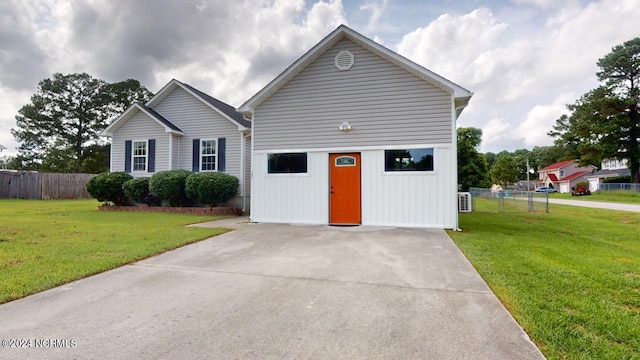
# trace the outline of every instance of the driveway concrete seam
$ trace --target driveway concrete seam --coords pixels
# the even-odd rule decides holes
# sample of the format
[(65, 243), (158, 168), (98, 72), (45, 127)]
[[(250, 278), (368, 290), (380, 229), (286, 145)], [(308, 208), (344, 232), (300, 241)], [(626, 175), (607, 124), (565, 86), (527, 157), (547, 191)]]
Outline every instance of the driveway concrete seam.
[(403, 289), (423, 290), (441, 292), (474, 294), (487, 295), (495, 295), (489, 291), (467, 290), (459, 290), (436, 288), (406, 286), (393, 284), (379, 283), (375, 283), (356, 281), (337, 280), (322, 278), (287, 276), (271, 274), (264, 274), (219, 270), (196, 268), (158, 265), (136, 264), (131, 264), (127, 266), (150, 268), (190, 271), (214, 273), (233, 275), (255, 276), (259, 277), (274, 278), (297, 280), (316, 281), (360, 285), (364, 285), (380, 287), (391, 287)]

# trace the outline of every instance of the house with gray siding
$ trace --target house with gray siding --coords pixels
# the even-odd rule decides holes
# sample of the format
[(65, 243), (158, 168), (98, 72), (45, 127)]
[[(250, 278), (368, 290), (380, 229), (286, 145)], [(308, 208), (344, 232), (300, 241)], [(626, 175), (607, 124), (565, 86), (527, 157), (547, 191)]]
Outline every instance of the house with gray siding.
[(458, 223), (456, 121), (472, 96), (470, 91), (403, 57), (343, 25), (339, 27), (307, 52), (238, 109), (252, 122), (251, 221), (263, 222), (349, 225), (353, 224), (444, 228), (457, 229)]
[(146, 104), (134, 104), (118, 117), (101, 134), (111, 138), (110, 171), (125, 171), (135, 177), (150, 177), (159, 171), (181, 169), (197, 172), (206, 171), (220, 171), (236, 176), (240, 181), (239, 195), (233, 200), (231, 205), (247, 210), (250, 195), (249, 176), (251, 157), (251, 123), (232, 107), (186, 84), (174, 79), (167, 84)]

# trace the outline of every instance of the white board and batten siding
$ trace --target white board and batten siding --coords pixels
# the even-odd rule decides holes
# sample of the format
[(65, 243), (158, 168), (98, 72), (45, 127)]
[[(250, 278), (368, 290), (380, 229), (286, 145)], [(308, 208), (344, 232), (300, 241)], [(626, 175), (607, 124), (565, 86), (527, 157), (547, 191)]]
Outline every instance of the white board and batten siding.
[(456, 203), (452, 203), (450, 194), (457, 191), (456, 179), (457, 171), (452, 171), (451, 165), (451, 158), (456, 156), (450, 147), (434, 147), (434, 172), (384, 172), (384, 150), (368, 151), (362, 151), (362, 218), (363, 224), (386, 226), (433, 227), (453, 228), (457, 226), (455, 217), (451, 215), (457, 213)]
[[(384, 172), (384, 150), (360, 150), (361, 156), (361, 204), (363, 225), (451, 228), (456, 227), (456, 203), (452, 202), (449, 194), (456, 191), (455, 180), (456, 173), (449, 164), (454, 153), (450, 147), (434, 147), (434, 172)], [(329, 223), (329, 153), (334, 151), (309, 151), (308, 156), (308, 172), (304, 174), (267, 174), (267, 153), (254, 154), (253, 190), (251, 217), (252, 221), (259, 222), (325, 224)]]
[[(457, 224), (456, 193), (457, 178), (453, 114), (453, 97), (451, 93), (403, 69), (347, 39), (338, 42), (263, 102), (255, 108), (253, 115), (252, 221), (321, 224), (327, 224), (329, 216), (329, 153), (361, 152), (361, 192), (362, 225), (376, 225), (455, 228)], [(434, 148), (434, 172), (384, 172), (384, 149)], [(308, 172), (304, 174), (267, 174), (268, 154), (281, 152), (308, 152)], [(334, 65), (335, 56), (342, 50), (349, 50), (356, 57), (353, 67), (347, 71), (339, 71)], [(344, 120), (351, 124), (352, 131), (343, 132), (337, 129)]]
[(153, 109), (177, 126), (187, 135), (178, 140), (174, 145), (178, 154), (174, 159), (178, 161), (172, 165), (176, 169), (192, 170), (192, 163), (193, 139), (209, 139), (226, 138), (225, 172), (237, 177), (242, 181), (241, 166), (241, 135), (236, 125), (178, 86)]
[(253, 186), (251, 200), (251, 220), (257, 222), (299, 223), (314, 224), (326, 224), (328, 220), (328, 157), (325, 153), (312, 152), (308, 154), (308, 172), (304, 174), (267, 174), (267, 153), (253, 154)]
[[(113, 135), (112, 139), (111, 160), (111, 171), (125, 171), (125, 141), (147, 141), (154, 138), (156, 142), (155, 149), (155, 172), (169, 170), (169, 160), (170, 149), (169, 147), (171, 134), (165, 132), (163, 127), (143, 112), (138, 112), (117, 131)], [(151, 177), (154, 173), (134, 171), (130, 174), (135, 177)]]

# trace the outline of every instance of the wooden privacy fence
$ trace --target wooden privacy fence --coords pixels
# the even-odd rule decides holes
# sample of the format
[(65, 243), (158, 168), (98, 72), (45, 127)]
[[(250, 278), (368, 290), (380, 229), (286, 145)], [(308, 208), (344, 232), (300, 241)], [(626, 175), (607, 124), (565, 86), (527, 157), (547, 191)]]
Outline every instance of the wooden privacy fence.
[(44, 200), (53, 199), (68, 199), (91, 198), (86, 189), (86, 182), (96, 174), (72, 173), (43, 173), (22, 171), (20, 172), (0, 171), (0, 198), (23, 199), (40, 199)]

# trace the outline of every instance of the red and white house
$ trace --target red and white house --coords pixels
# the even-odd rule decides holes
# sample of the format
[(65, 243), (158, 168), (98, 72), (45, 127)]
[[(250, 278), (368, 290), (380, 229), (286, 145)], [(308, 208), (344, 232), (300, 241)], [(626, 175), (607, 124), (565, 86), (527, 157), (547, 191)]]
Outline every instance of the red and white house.
[(592, 165), (581, 167), (578, 164), (576, 160), (567, 160), (565, 161), (557, 162), (539, 170), (539, 179), (535, 181), (535, 185), (536, 189), (542, 187), (551, 187), (556, 189), (561, 193), (570, 193), (573, 186), (577, 183), (587, 181), (587, 176), (594, 172), (597, 168)]

